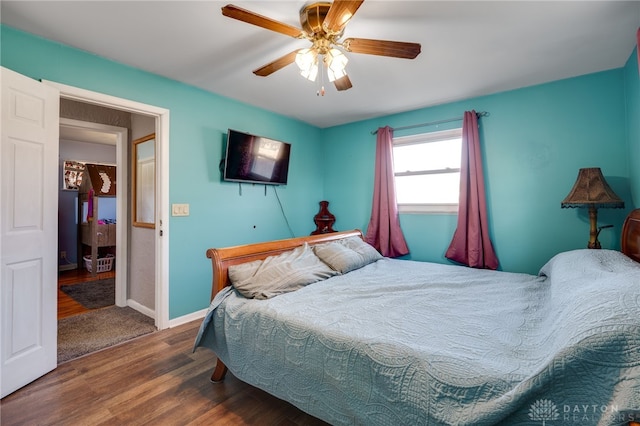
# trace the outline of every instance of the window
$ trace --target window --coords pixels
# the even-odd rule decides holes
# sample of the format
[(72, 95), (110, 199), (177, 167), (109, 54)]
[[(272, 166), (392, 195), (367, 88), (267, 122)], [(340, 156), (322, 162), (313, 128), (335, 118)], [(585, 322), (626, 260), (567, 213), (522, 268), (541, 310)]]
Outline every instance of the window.
[(459, 196), (462, 128), (394, 138), (393, 142), (394, 170), (398, 208), (400, 212), (408, 213), (429, 212), (457, 212)]

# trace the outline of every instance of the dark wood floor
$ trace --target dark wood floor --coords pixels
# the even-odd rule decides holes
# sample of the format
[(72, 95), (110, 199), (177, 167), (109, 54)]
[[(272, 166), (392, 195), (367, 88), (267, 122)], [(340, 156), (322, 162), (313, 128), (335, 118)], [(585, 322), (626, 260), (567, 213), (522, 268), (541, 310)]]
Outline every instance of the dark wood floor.
[(4, 426), (25, 425), (210, 425), (325, 425), (325, 423), (304, 413), (291, 405), (240, 381), (228, 372), (225, 382), (216, 384), (209, 381), (215, 358), (213, 353), (205, 348), (192, 353), (192, 347), (200, 321), (194, 321), (184, 325), (150, 334), (60, 365), (57, 369), (0, 401), (0, 424)]

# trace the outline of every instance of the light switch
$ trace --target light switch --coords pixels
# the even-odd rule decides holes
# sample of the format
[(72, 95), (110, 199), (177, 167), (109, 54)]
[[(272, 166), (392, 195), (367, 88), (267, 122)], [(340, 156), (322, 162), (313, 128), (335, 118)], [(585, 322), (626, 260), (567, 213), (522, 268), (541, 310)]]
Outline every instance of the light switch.
[(189, 204), (172, 204), (172, 216), (189, 216)]

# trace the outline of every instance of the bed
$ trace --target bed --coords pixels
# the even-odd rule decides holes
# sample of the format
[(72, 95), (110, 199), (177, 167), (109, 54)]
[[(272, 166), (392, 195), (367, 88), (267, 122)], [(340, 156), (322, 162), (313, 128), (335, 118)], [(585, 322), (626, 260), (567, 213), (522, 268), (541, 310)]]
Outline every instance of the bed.
[[(212, 302), (193, 346), (213, 349), (217, 359), (212, 381), (222, 381), (228, 370), (243, 381), (268, 392), (329, 423), (369, 425), (514, 425), (637, 425), (640, 420), (640, 209), (632, 211), (623, 224), (621, 251), (580, 249), (561, 253), (549, 260), (536, 275), (474, 269), (458, 266), (384, 258), (366, 259), (353, 267), (354, 253), (348, 252), (349, 263), (336, 258), (336, 246), (345, 246), (360, 254), (361, 233), (355, 230), (206, 251), (213, 268)], [(340, 271), (289, 291), (246, 294), (246, 278), (279, 257), (290, 267), (287, 257), (300, 250), (317, 255), (322, 263)], [(286, 268), (277, 271), (287, 277), (299, 276)]]

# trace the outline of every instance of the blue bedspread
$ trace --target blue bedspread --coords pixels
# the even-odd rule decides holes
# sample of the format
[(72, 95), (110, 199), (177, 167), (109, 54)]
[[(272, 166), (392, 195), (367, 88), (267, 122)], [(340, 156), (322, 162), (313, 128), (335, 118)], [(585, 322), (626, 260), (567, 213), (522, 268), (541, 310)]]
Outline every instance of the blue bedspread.
[(211, 348), (237, 378), (288, 401), (308, 413), (333, 424), (386, 425), (516, 425), (617, 425), (640, 420), (640, 265), (617, 252), (606, 250), (576, 250), (554, 256), (536, 276), (420, 262), (384, 259), (360, 269), (310, 285), (302, 289), (267, 300), (247, 300), (228, 287), (214, 299), (194, 345)]

